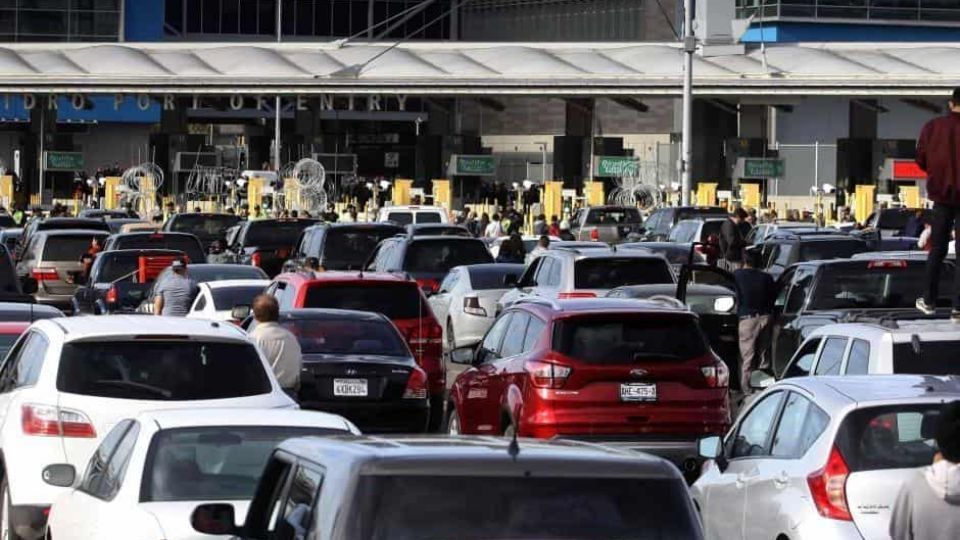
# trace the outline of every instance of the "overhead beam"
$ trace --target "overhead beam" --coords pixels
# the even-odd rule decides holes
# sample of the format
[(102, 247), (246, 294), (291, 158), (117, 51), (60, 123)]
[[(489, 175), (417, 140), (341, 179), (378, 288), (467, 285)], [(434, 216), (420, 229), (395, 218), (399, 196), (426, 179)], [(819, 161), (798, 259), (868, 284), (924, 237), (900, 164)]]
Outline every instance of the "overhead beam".
[(615, 97), (611, 100), (622, 106), (636, 111), (641, 113), (645, 113), (649, 111), (649, 106), (642, 102), (634, 98), (626, 97)]
[(943, 108), (928, 100), (912, 98), (903, 98), (899, 101), (924, 111), (939, 115), (943, 113)]

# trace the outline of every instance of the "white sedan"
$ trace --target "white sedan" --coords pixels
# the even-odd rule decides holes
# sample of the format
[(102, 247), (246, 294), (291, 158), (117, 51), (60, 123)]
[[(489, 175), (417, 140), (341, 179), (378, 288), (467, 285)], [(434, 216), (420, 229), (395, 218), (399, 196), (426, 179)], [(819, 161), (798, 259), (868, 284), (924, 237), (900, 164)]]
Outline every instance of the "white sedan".
[(195, 318), (220, 321), (234, 321), (233, 310), (236, 306), (250, 306), (254, 298), (261, 293), (271, 282), (270, 280), (250, 279), (226, 280), (205, 282), (198, 285), (199, 291), (187, 316), (189, 318)]
[(193, 530), (190, 514), (197, 505), (207, 503), (233, 504), (238, 521), (243, 521), (263, 468), (274, 448), (285, 439), (302, 436), (359, 434), (357, 428), (343, 417), (320, 412), (293, 410), (182, 409), (141, 413), (134, 418), (121, 421), (108, 434), (90, 460), (86, 470), (79, 479), (70, 465), (56, 465), (45, 469), (44, 479), (48, 482), (77, 486), (59, 497), (51, 509), (47, 526), (47, 538), (70, 539), (176, 540), (213, 538)]

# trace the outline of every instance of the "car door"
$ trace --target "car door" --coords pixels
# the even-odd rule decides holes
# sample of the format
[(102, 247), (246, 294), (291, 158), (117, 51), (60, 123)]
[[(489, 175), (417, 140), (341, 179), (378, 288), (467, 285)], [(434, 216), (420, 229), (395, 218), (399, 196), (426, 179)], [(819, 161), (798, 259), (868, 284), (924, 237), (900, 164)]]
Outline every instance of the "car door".
[(544, 257), (544, 261), (540, 266), (535, 277), (536, 286), (531, 290), (531, 295), (555, 299), (558, 295), (560, 291), (561, 275), (562, 262), (554, 257)]
[(474, 434), (483, 433), (495, 433), (499, 420), (490, 410), (498, 410), (499, 402), (491, 392), (491, 378), (495, 373), (500, 347), (511, 320), (513, 313), (508, 312), (500, 316), (487, 333), (475, 352), (474, 365), (462, 374), (456, 383), (459, 396), (456, 405), (462, 432)]
[(841, 371), (842, 364), (846, 353), (849, 341), (847, 337), (830, 336), (826, 338), (817, 358), (813, 373), (818, 376), (839, 375)]
[(316, 524), (315, 519), (316, 504), (321, 494), (325, 472), (323, 468), (313, 463), (307, 462), (300, 462), (292, 476), (285, 494), (280, 500), (279, 509), (271, 526), (268, 538), (272, 540), (303, 540), (314, 537)]
[(504, 417), (509, 417), (508, 413), (512, 404), (507, 394), (510, 387), (516, 361), (522, 354), (526, 331), (530, 318), (526, 312), (517, 311), (513, 313), (500, 347), (499, 356), (493, 363), (493, 372), (490, 377), (489, 384), (491, 394), (497, 396), (497, 404), (498, 414), (489, 416), (489, 420), (497, 423), (496, 433), (502, 434), (505, 428)]
[[(456, 286), (461, 277), (461, 268), (454, 268), (447, 274), (441, 282), (436, 293), (435, 293), (428, 298), (428, 303), (437, 320), (443, 327), (445, 334), (448, 326), (446, 323), (448, 319), (450, 310), (450, 305), (453, 298)], [(445, 335), (445, 343), (449, 342), (450, 336)]]
[(704, 485), (705, 503), (701, 511), (707, 538), (717, 540), (732, 540), (744, 537), (744, 525), (747, 518), (747, 482), (759, 475), (759, 461), (768, 455), (776, 418), (780, 411), (784, 396), (784, 391), (774, 391), (754, 402), (741, 418), (740, 422), (728, 436), (724, 446), (725, 468), (716, 475), (711, 476), (709, 484)]
[(780, 373), (786, 365), (790, 357), (801, 342), (801, 336), (800, 331), (796, 324), (799, 316), (805, 304), (813, 282), (814, 272), (812, 268), (806, 267), (797, 267), (795, 271), (786, 273), (785, 280), (781, 282), (783, 289), (775, 302), (776, 320), (773, 326), (772, 339), (772, 356), (775, 373)]

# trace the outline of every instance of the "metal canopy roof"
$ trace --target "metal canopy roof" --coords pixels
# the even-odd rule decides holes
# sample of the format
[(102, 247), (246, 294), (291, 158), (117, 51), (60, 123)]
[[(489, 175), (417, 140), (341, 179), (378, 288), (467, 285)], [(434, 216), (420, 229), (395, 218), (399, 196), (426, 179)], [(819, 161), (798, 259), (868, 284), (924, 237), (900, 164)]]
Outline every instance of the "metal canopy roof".
[[(391, 49), (392, 43), (347, 44), (341, 47), (334, 43), (237, 44), (212, 43), (60, 44), (10, 44), (0, 47), (0, 92), (113, 93), (364, 93), (587, 95), (678, 95), (681, 87), (681, 48), (677, 43), (420, 43), (403, 43)], [(695, 88), (699, 95), (905, 95), (936, 96), (960, 83), (960, 43), (811, 44), (768, 45), (765, 54), (755, 48), (742, 55), (695, 57)]]

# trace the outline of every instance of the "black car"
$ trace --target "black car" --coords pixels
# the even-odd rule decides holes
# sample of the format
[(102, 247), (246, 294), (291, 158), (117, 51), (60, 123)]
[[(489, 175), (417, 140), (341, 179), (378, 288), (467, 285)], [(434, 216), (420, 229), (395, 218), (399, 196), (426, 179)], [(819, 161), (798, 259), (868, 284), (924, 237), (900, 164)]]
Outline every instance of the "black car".
[(12, 257), (4, 245), (0, 245), (0, 302), (5, 303), (25, 303), (32, 304), (35, 300), (32, 294), (38, 291), (38, 281), (33, 277), (28, 275), (23, 278), (18, 277), (15, 264)]
[(64, 317), (64, 313), (56, 307), (26, 302), (18, 302), (0, 301), (0, 322), (33, 322), (38, 320), (45, 319)]
[(233, 255), (237, 263), (261, 267), (271, 278), (281, 272), (284, 264), (294, 251), (302, 233), (307, 227), (316, 224), (318, 220), (302, 219), (266, 219), (241, 222), (236, 232), (229, 235), (230, 243), (228, 249)]
[[(362, 311), (327, 309), (299, 309), (282, 312), (278, 323), (297, 336), (303, 355), (301, 382), (298, 398), (301, 408), (319, 410), (341, 415), (352, 421), (364, 432), (397, 432), (412, 433), (425, 431), (429, 414), (426, 372), (418, 367), (412, 353), (398, 330), (385, 315)], [(251, 330), (257, 326), (254, 320), (250, 326)]]
[(654, 210), (643, 223), (642, 239), (648, 241), (663, 241), (667, 239), (671, 230), (675, 224), (683, 220), (722, 217), (729, 216), (728, 211), (722, 207), (702, 206), (681, 206), (677, 207), (664, 207)]
[[(849, 260), (814, 261), (793, 265), (785, 271), (778, 282), (778, 293), (772, 325), (770, 349), (775, 374), (780, 374), (797, 348), (812, 330), (824, 325), (834, 323), (853, 315), (871, 315), (880, 318), (887, 314), (892, 316), (905, 313), (920, 315), (914, 308), (915, 300), (923, 294), (926, 261), (918, 257), (898, 259), (879, 255), (877, 258), (857, 258)], [(953, 288), (955, 261), (949, 260), (944, 262), (937, 306), (947, 308), (950, 304), (950, 292)]]
[(695, 250), (691, 253), (691, 244), (681, 244), (670, 242), (633, 242), (618, 245), (618, 249), (635, 249), (644, 250), (663, 255), (678, 273), (683, 265), (690, 263), (706, 263), (706, 256), (700, 251)]
[(293, 271), (302, 266), (307, 257), (316, 257), (319, 261), (320, 266), (326, 270), (360, 270), (377, 245), (384, 239), (393, 237), (404, 232), (402, 227), (388, 223), (320, 223), (304, 229), (294, 252), (284, 265), (285, 271)]
[(157, 274), (157, 266), (163, 267), (184, 256), (183, 251), (150, 249), (109, 250), (97, 254), (90, 268), (90, 274), (85, 283), (76, 289), (72, 300), (73, 314), (104, 314), (132, 312), (147, 298)]
[(833, 231), (807, 232), (787, 232), (774, 233), (760, 244), (749, 249), (761, 251), (762, 268), (777, 278), (791, 265), (802, 262), (821, 260), (847, 259), (858, 253), (863, 253), (871, 250), (870, 245), (864, 240)]
[(110, 232), (110, 228), (103, 219), (57, 217), (55, 218), (37, 218), (28, 222), (18, 240), (14, 255), (15, 259), (19, 260), (23, 248), (29, 239), (34, 233), (39, 231), (76, 229), (89, 230), (96, 230)]
[[(918, 236), (917, 232), (922, 232), (922, 222), (929, 217), (929, 210), (923, 209), (897, 208), (888, 208), (876, 211), (870, 214), (864, 223), (864, 231), (879, 231), (883, 237), (910, 236)], [(911, 231), (907, 230), (912, 221), (921, 226), (917, 230)], [(919, 210), (923, 218), (918, 222), (916, 222), (916, 215)]]
[[(196, 284), (215, 281), (245, 279), (267, 279), (266, 273), (260, 268), (245, 265), (227, 264), (189, 264), (187, 270), (188, 275)], [(172, 272), (171, 268), (167, 267), (161, 271), (155, 280), (146, 291), (136, 312), (152, 314), (154, 307), (153, 301), (156, 288), (171, 276)]]
[(437, 292), (440, 283), (452, 267), (468, 265), (491, 263), (495, 262), (483, 241), (478, 239), (449, 236), (404, 237), (389, 238), (380, 243), (371, 255), (366, 265), (367, 270), (381, 272), (405, 273), (415, 279), (422, 289), (429, 293)]
[(191, 234), (183, 233), (151, 232), (132, 232), (113, 234), (107, 238), (103, 247), (103, 251), (138, 249), (161, 249), (181, 251), (185, 253), (190, 263), (202, 263), (206, 261), (205, 251), (197, 237)]
[(205, 249), (209, 248), (212, 243), (217, 240), (225, 241), (227, 230), (240, 222), (240, 218), (236, 215), (216, 213), (180, 213), (172, 215), (163, 226), (162, 230), (168, 232), (177, 232), (193, 234), (199, 239)]

